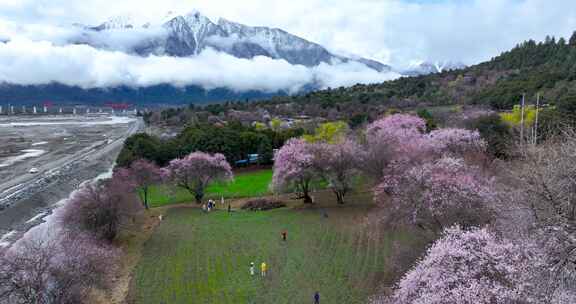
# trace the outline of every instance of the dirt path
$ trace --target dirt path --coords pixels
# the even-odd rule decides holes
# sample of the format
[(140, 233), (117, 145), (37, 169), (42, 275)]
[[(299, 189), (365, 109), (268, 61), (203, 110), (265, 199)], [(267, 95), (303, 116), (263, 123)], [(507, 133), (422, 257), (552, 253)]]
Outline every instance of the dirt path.
[(122, 249), (124, 254), (121, 260), (117, 274), (114, 279), (115, 280), (114, 289), (106, 292), (100, 291), (95, 291), (91, 302), (97, 304), (119, 304), (126, 303), (126, 298), (129, 292), (133, 270), (140, 260), (142, 249), (146, 241), (150, 238), (156, 227), (160, 223), (159, 216), (165, 212), (159, 209), (154, 210), (146, 211), (137, 218), (133, 227), (129, 230), (124, 232), (117, 241), (117, 245)]

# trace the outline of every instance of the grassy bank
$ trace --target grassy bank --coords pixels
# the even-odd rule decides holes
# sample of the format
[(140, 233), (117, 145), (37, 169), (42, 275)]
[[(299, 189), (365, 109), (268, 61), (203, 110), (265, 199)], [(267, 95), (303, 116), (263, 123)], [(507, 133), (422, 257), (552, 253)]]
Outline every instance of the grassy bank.
[[(213, 198), (218, 200), (223, 196), (225, 199), (230, 198), (256, 197), (266, 195), (270, 193), (269, 187), (272, 177), (272, 169), (262, 169), (264, 170), (241, 172), (236, 175), (234, 181), (229, 183), (216, 183), (207, 188), (206, 193), (206, 198)], [(193, 202), (194, 200), (192, 196), (189, 192), (183, 189), (170, 187), (163, 185), (162, 186), (152, 187), (150, 194), (150, 207), (156, 207), (178, 203)]]

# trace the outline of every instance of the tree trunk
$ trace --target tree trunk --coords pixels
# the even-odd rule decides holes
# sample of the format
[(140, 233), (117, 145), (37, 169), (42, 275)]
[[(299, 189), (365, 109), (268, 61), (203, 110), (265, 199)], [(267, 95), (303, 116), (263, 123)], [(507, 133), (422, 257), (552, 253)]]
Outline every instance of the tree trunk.
[(335, 191), (335, 193), (337, 197), (337, 203), (340, 204), (344, 204), (344, 193), (340, 191)]
[(307, 191), (303, 193), (303, 200), (305, 204), (313, 204), (313, 201), (308, 192), (309, 191)]
[(203, 194), (199, 193), (194, 193), (194, 196), (197, 204), (201, 204), (202, 202)]
[(148, 199), (148, 190), (146, 186), (144, 189), (144, 206), (146, 210), (149, 210)]
[(112, 242), (115, 238), (117, 234), (116, 223), (112, 220), (108, 223), (106, 231), (104, 237), (107, 241)]
[(204, 190), (205, 190), (204, 186), (201, 182), (197, 182), (194, 186), (194, 196), (197, 204), (201, 204), (204, 196)]
[(305, 180), (301, 182), (301, 186), (303, 199), (305, 204), (313, 204), (313, 201), (309, 194), (309, 181)]

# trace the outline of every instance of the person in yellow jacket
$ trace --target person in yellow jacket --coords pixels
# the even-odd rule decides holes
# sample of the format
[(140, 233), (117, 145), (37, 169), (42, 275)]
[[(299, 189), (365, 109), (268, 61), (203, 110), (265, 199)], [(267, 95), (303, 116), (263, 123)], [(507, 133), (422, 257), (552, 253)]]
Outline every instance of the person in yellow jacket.
[(262, 262), (261, 267), (261, 271), (262, 277), (265, 277), (267, 272), (267, 264), (264, 262)]

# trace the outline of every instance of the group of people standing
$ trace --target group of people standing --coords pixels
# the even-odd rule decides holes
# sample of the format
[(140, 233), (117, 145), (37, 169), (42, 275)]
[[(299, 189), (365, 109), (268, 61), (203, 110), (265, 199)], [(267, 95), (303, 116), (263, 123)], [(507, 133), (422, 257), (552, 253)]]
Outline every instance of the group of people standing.
[(202, 206), (202, 210), (205, 212), (209, 212), (216, 208), (216, 207), (215, 203), (211, 200), (209, 200), (208, 203), (204, 203)]
[[(264, 262), (262, 262), (260, 267), (261, 269), (261, 276), (264, 277), (266, 276), (267, 270), (268, 268), (266, 263)], [(254, 262), (251, 262), (249, 267), (250, 275), (253, 276), (255, 275), (255, 266)]]
[[(203, 212), (207, 213), (208, 212), (212, 211), (217, 208), (217, 206), (216, 202), (211, 199), (209, 199), (208, 202), (203, 204), (202, 207)], [(231, 205), (232, 204), (228, 203), (227, 211), (230, 213), (231, 211), (232, 213)], [(224, 199), (222, 196), (221, 203), (221, 208), (224, 208)]]
[[(217, 208), (216, 202), (214, 200), (210, 199), (209, 198), (208, 202), (202, 205), (202, 210), (205, 212), (209, 212)], [(222, 197), (221, 202), (222, 207), (224, 207), (224, 200)], [(229, 206), (228, 210), (229, 212), (230, 210), (230, 206)]]
[[(266, 262), (262, 262), (260, 266), (261, 274), (262, 277), (266, 277), (268, 269), (268, 264), (267, 266)], [(254, 276), (256, 273), (255, 263), (251, 262), (249, 266), (249, 272), (251, 276)], [(316, 291), (313, 296), (314, 304), (320, 304), (320, 295), (318, 291)], [(282, 230), (284, 231), (281, 231), (281, 238), (285, 243), (287, 240), (287, 234), (288, 234), (286, 230)]]

